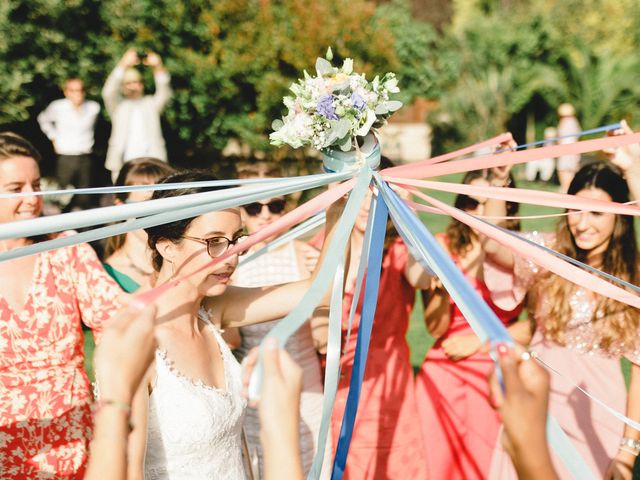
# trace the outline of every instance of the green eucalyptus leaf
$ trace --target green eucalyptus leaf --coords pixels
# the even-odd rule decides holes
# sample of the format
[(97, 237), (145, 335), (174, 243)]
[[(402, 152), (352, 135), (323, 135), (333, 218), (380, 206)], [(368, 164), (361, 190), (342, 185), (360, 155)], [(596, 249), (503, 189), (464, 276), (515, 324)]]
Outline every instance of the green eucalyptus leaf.
[(386, 108), (389, 112), (394, 112), (400, 109), (403, 105), (403, 103), (399, 101), (395, 100), (390, 100), (392, 101), (388, 101), (384, 104)]
[(376, 105), (375, 111), (374, 109), (376, 115), (385, 115), (389, 113), (389, 109), (387, 108), (386, 104), (381, 104), (377, 106)]

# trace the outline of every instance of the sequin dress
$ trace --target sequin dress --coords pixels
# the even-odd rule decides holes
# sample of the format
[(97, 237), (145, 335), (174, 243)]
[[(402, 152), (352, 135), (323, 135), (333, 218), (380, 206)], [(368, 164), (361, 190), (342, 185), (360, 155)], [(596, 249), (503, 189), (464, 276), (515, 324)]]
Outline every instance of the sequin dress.
[[(551, 375), (551, 387), (549, 409), (590, 469), (599, 477), (603, 476), (611, 459), (617, 452), (624, 425), (592, 401), (577, 389), (577, 385), (619, 412), (625, 412), (626, 398), (626, 388), (620, 365), (620, 357), (625, 357), (636, 364), (640, 364), (640, 352), (637, 346), (628, 348), (621, 344), (615, 345), (606, 350), (600, 346), (591, 320), (598, 300), (594, 293), (576, 285), (569, 299), (572, 310), (572, 317), (566, 326), (564, 346), (545, 337), (545, 320), (551, 308), (550, 300), (543, 295), (539, 295), (534, 316), (538, 327), (529, 347), (540, 355), (540, 359), (559, 373)], [(515, 270), (517, 289), (524, 291), (538, 279), (542, 271), (532, 262), (516, 257)], [(493, 458), (490, 479), (517, 479), (515, 471), (506, 452), (498, 445)], [(528, 237), (540, 244), (553, 247), (554, 240), (552, 236), (533, 233)], [(561, 478), (571, 478), (570, 473), (564, 469), (559, 459), (552, 453), (554, 464)]]
[(93, 328), (99, 328), (116, 310), (115, 298), (123, 293), (103, 269), (91, 247), (85, 243), (39, 254), (36, 260), (30, 292), (21, 311), (14, 311), (0, 291), (0, 479), (74, 479), (83, 477), (92, 425), (90, 406), (92, 399), (89, 381), (83, 366), (84, 355), (81, 322)]

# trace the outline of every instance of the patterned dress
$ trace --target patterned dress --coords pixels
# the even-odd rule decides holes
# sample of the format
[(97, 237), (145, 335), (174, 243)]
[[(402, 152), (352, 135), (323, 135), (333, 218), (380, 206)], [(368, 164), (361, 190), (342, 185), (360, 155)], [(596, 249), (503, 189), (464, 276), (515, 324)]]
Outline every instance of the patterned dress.
[[(317, 447), (317, 442), (322, 414), (323, 396), (323, 387), (320, 366), (313, 341), (309, 322), (305, 322), (292, 336), (284, 346), (287, 351), (303, 370), (303, 386), (300, 403), (300, 422), (299, 426), (301, 458), (305, 475), (309, 473)], [(301, 280), (310, 274), (300, 272), (294, 241), (277, 250), (269, 252), (246, 264), (241, 264), (237, 269), (234, 276), (234, 286), (253, 287), (279, 284)], [(240, 347), (234, 352), (239, 360), (245, 357), (252, 348), (258, 346), (263, 339), (279, 321), (261, 323), (240, 328), (242, 342)], [(251, 455), (257, 457), (259, 473), (255, 477), (263, 478), (262, 448), (260, 442), (260, 430), (258, 410), (248, 408), (244, 426)], [(331, 470), (330, 448), (326, 448), (322, 469), (321, 479), (329, 478)], [(251, 463), (256, 463), (254, 458)]]
[(92, 400), (89, 381), (83, 367), (84, 354), (81, 321), (93, 328), (98, 328), (113, 312), (116, 297), (123, 293), (105, 272), (91, 247), (86, 243), (39, 254), (36, 260), (31, 287), (22, 311), (14, 312), (0, 291), (0, 413), (0, 479), (18, 479), (83, 478), (92, 423), (90, 404)]
[[(391, 245), (383, 260), (377, 305), (370, 343), (369, 352), (352, 439), (346, 461), (345, 480), (427, 479), (425, 448), (416, 406), (413, 374), (406, 337), (410, 315), (415, 299), (415, 290), (405, 279), (404, 272), (408, 259), (408, 252), (401, 240), (397, 239)], [(354, 318), (350, 342), (341, 359), (341, 374), (331, 424), (334, 446), (337, 445), (349, 388), (362, 305), (362, 296)], [(345, 294), (343, 305), (343, 349), (346, 341), (347, 322), (354, 293), (353, 284)]]

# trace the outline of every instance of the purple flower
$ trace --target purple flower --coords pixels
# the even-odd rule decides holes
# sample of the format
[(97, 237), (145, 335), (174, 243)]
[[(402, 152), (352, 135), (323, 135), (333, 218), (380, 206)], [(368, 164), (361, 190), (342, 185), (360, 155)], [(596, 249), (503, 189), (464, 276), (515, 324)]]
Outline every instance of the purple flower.
[(317, 112), (322, 116), (330, 120), (338, 120), (333, 103), (333, 99), (332, 95), (328, 94), (321, 97), (318, 102), (316, 108)]
[(360, 111), (363, 111), (366, 107), (366, 102), (358, 93), (354, 92), (351, 96), (350, 99), (353, 105), (353, 107)]

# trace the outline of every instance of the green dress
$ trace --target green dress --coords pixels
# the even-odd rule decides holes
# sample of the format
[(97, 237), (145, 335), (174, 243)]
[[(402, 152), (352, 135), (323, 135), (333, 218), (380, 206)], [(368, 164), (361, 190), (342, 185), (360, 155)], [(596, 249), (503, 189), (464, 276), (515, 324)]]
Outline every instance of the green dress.
[(107, 263), (103, 263), (103, 265), (108, 274), (113, 278), (126, 293), (132, 293), (139, 289), (140, 285), (129, 276), (117, 270)]

